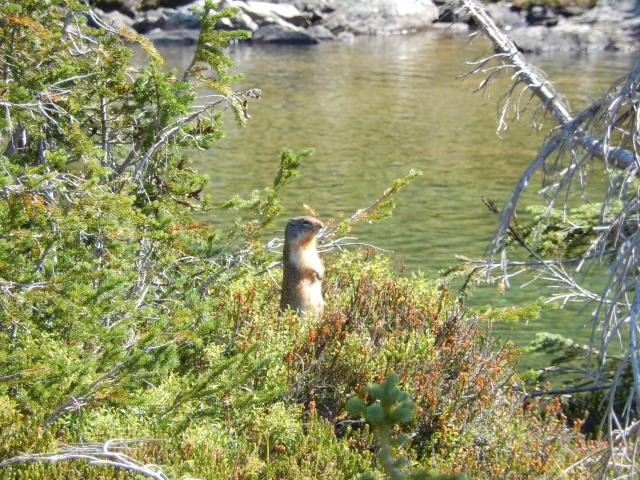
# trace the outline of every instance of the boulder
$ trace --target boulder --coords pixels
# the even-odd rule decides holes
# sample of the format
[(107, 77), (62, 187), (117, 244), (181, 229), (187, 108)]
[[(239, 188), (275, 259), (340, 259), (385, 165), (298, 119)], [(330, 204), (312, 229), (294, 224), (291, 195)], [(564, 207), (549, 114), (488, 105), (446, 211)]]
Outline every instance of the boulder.
[(303, 12), (307, 20), (311, 24), (317, 24), (321, 22), (325, 17), (328, 12), (323, 11), (317, 8), (305, 8)]
[(117, 28), (122, 28), (135, 29), (135, 23), (134, 19), (116, 10), (109, 12), (104, 12), (99, 9), (95, 9), (96, 14), (103, 20), (106, 24), (111, 25)]
[(183, 8), (172, 10), (165, 10), (166, 19), (160, 28), (167, 30), (188, 30), (190, 29), (199, 30), (200, 26), (200, 21), (190, 7), (183, 7)]
[(549, 41), (553, 43), (555, 34), (562, 35), (573, 35), (577, 40), (577, 46), (576, 50), (581, 51), (602, 51), (614, 48), (613, 39), (609, 32), (605, 29), (589, 27), (590, 26), (576, 24), (572, 22), (565, 21), (550, 29), (554, 33)]
[(319, 43), (317, 39), (311, 35), (305, 30), (290, 24), (282, 23), (273, 23), (271, 24), (261, 25), (254, 33), (252, 37), (252, 41), (262, 43), (273, 43), (280, 44), (284, 43), (291, 44), (314, 44)]
[(287, 22), (297, 26), (307, 26), (307, 20), (300, 10), (292, 4), (281, 4), (250, 0), (246, 2), (247, 6), (245, 13), (253, 17), (254, 15), (258, 18), (271, 17), (275, 16)]
[(640, 46), (639, 42), (640, 32), (640, 4), (634, 0), (600, 0), (595, 7), (578, 16), (572, 17), (571, 20), (576, 24), (607, 32), (612, 40), (612, 49), (628, 51), (637, 50)]
[(305, 26), (309, 23), (306, 18), (300, 10), (291, 4), (282, 4), (259, 1), (227, 0), (223, 2), (223, 7), (236, 7), (244, 14), (248, 15), (253, 21), (259, 25), (285, 22), (297, 26)]
[(305, 30), (307, 34), (308, 34), (317, 40), (322, 41), (335, 40), (335, 35), (331, 31), (322, 25), (315, 25), (310, 27)]
[(336, 35), (336, 39), (339, 41), (347, 43), (349, 42), (353, 42), (355, 39), (355, 35), (352, 33), (348, 31), (341, 31)]
[(548, 27), (553, 26), (557, 24), (559, 20), (558, 16), (549, 8), (545, 5), (532, 5), (528, 10), (526, 17), (526, 21), (531, 25), (543, 25)]
[(431, 26), (437, 17), (438, 11), (432, 0), (353, 0), (348, 2), (342, 2), (336, 6), (336, 10), (327, 16), (324, 25), (334, 32), (349, 31), (358, 34), (386, 34), (405, 33), (413, 31), (423, 30)]
[(92, 0), (91, 5), (107, 13), (115, 11), (121, 12), (134, 19), (136, 13), (140, 7), (140, 0)]
[(151, 10), (161, 8), (176, 8), (180, 7), (194, 3), (194, 0), (139, 0), (139, 10)]
[(229, 30), (233, 30), (240, 29), (255, 32), (260, 26), (248, 15), (241, 11), (240, 13), (233, 18), (223, 18), (218, 22), (217, 27), (222, 29)]
[(558, 6), (555, 10), (561, 15), (567, 17), (571, 17), (581, 15), (588, 11), (588, 7), (580, 5), (572, 5), (562, 5)]
[(447, 2), (443, 4), (440, 4), (434, 1), (434, 4), (438, 6), (438, 14), (437, 18), (435, 22), (449, 24), (459, 22), (468, 22), (469, 20), (468, 15), (460, 10), (456, 3)]
[(162, 28), (166, 22), (168, 17), (164, 9), (156, 9), (147, 11), (138, 15), (133, 26), (139, 33), (145, 33), (158, 28)]
[(188, 45), (192, 45), (196, 44), (199, 37), (199, 30), (189, 29), (182, 29), (170, 30), (156, 29), (144, 35), (156, 45), (168, 44), (177, 45), (175, 44)]
[(526, 25), (525, 24), (525, 14), (521, 11), (512, 9), (509, 4), (501, 3), (490, 3), (486, 5), (487, 11), (497, 25), (508, 31), (514, 28)]
[(277, 4), (289, 4), (294, 6), (301, 11), (316, 11), (319, 13), (329, 13), (336, 9), (335, 5), (344, 2), (344, 0), (271, 0), (270, 3)]
[(515, 41), (519, 49), (525, 52), (537, 53), (567, 51), (601, 51), (611, 48), (612, 40), (605, 32), (582, 25), (577, 25), (569, 23), (564, 23), (554, 27), (539, 26), (517, 27), (510, 32), (511, 38)]

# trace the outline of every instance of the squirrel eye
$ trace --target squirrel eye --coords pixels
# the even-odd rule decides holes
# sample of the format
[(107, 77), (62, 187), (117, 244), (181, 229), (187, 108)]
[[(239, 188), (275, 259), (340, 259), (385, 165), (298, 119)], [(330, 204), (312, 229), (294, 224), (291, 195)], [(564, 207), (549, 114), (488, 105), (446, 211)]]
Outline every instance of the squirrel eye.
[(311, 225), (311, 222), (307, 220), (304, 220), (303, 223), (305, 225)]

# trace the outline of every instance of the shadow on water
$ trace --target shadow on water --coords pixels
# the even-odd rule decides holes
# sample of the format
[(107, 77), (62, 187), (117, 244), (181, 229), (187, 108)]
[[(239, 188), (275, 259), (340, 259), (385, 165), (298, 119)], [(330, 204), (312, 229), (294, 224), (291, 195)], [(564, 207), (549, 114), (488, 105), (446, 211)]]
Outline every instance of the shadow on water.
[[(481, 257), (495, 228), (495, 219), (479, 201), (483, 195), (501, 204), (544, 138), (544, 131), (533, 130), (529, 121), (511, 122), (501, 138), (496, 135), (496, 103), (507, 84), (505, 78), (486, 95), (472, 92), (480, 78), (463, 81), (457, 78), (470, 68), (464, 62), (486, 52), (489, 44), (429, 32), (421, 35), (379, 38), (359, 38), (349, 43), (327, 43), (312, 47), (290, 46), (236, 46), (229, 53), (246, 79), (235, 88), (262, 88), (264, 98), (250, 105), (251, 118), (248, 129), (237, 128), (228, 114), (225, 137), (212, 150), (194, 155), (196, 167), (210, 176), (208, 191), (216, 202), (272, 183), (281, 147), (314, 147), (315, 152), (284, 196), (285, 217), (303, 214), (302, 203), (313, 206), (325, 219), (342, 217), (368, 204), (395, 179), (415, 167), (425, 173), (400, 194), (395, 216), (375, 225), (360, 226), (355, 233), (363, 240), (393, 251), (412, 270), (432, 275), (456, 262), (455, 256)], [(637, 58), (630, 55), (607, 52), (602, 54), (532, 57), (532, 61), (548, 74), (577, 110), (603, 93), (613, 80), (625, 73)], [(528, 342), (538, 331), (550, 331), (586, 340), (591, 329), (581, 328), (589, 316), (571, 309), (564, 312), (549, 312), (528, 326), (516, 325), (511, 333), (518, 344)], [(472, 303), (476, 305), (527, 302), (547, 293), (537, 286), (521, 289), (516, 286), (503, 295), (493, 287), (476, 288)], [(185, 69), (191, 53), (183, 49), (162, 49), (169, 64)], [(537, 203), (536, 180), (524, 197), (522, 205)], [(230, 217), (215, 216), (207, 220), (217, 223), (230, 221)], [(512, 327), (495, 327), (503, 333)]]

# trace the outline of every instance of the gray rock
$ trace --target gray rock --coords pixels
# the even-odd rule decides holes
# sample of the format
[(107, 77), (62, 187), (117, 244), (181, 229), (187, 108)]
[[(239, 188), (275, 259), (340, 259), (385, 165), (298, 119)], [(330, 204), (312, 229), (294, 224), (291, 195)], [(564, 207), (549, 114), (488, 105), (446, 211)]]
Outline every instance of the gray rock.
[(561, 15), (567, 17), (571, 17), (581, 15), (587, 12), (588, 8), (584, 6), (576, 5), (564, 5), (556, 8), (556, 11)]
[[(557, 32), (561, 35), (572, 35), (578, 39), (578, 46), (577, 50), (584, 51), (599, 51), (608, 50), (613, 47), (613, 39), (609, 32), (605, 29), (589, 27), (590, 26), (576, 24), (572, 22), (564, 21), (551, 29), (552, 32)], [(553, 41), (553, 36), (550, 40)]]
[(451, 22), (438, 22), (433, 24), (433, 29), (439, 30), (443, 33), (450, 35), (467, 35), (469, 32), (469, 25), (465, 23), (459, 22), (449, 23)]
[(161, 29), (156, 29), (144, 35), (155, 44), (172, 44), (191, 45), (196, 44), (199, 37), (199, 30), (189, 29), (163, 30)]
[(149, 10), (161, 8), (163, 7), (168, 8), (176, 8), (180, 7), (194, 3), (194, 0), (139, 0), (140, 5), (139, 10)]
[(223, 4), (224, 7), (234, 7), (239, 8), (242, 13), (248, 15), (256, 24), (261, 25), (271, 23), (280, 23), (284, 22), (298, 26), (304, 26), (309, 23), (306, 18), (299, 9), (292, 5), (288, 4), (281, 4), (258, 1), (226, 0)]
[(166, 22), (168, 17), (164, 9), (156, 9), (147, 11), (137, 16), (137, 18), (133, 26), (140, 33), (145, 33), (158, 28), (162, 28)]
[(248, 9), (246, 13), (251, 16), (255, 15), (258, 17), (278, 17), (287, 22), (297, 26), (303, 26), (307, 25), (307, 20), (299, 9), (293, 5), (289, 4), (281, 4), (250, 0), (246, 2)]
[(600, 51), (611, 48), (612, 40), (605, 32), (582, 25), (577, 25), (569, 23), (563, 23), (554, 27), (538, 26), (520, 27), (513, 29), (510, 33), (511, 38), (515, 41), (519, 49), (525, 52), (539, 53), (565, 51)]
[(219, 28), (230, 30), (240, 29), (255, 32), (260, 26), (248, 15), (241, 11), (239, 14), (232, 18), (224, 18), (220, 20), (217, 26)]
[(559, 20), (558, 16), (549, 8), (545, 5), (532, 5), (529, 9), (526, 16), (526, 21), (531, 25), (536, 25), (553, 26), (557, 24)]
[(526, 25), (525, 24), (525, 14), (521, 11), (513, 10), (510, 4), (500, 3), (490, 3), (485, 6), (489, 14), (496, 23), (499, 26), (508, 31), (514, 28)]
[(200, 23), (199, 19), (189, 7), (184, 7), (176, 10), (165, 10), (166, 19), (161, 26), (162, 29), (167, 30), (174, 30), (193, 29), (198, 30), (200, 27)]
[(443, 4), (440, 4), (434, 0), (434, 4), (438, 6), (438, 15), (436, 21), (437, 23), (441, 23), (448, 24), (459, 22), (468, 22), (469, 18), (467, 14), (461, 11), (456, 2), (451, 3), (447, 2)]
[(305, 31), (305, 30), (290, 24), (280, 23), (274, 23), (260, 26), (254, 33), (252, 37), (252, 41), (261, 43), (312, 44), (318, 43), (318, 40)]
[(140, 7), (140, 0), (94, 0), (90, 3), (96, 7), (107, 13), (117, 11), (126, 15), (133, 18)]
[(437, 8), (431, 0), (353, 0), (348, 2), (342, 2), (336, 6), (336, 10), (328, 15), (324, 23), (326, 27), (335, 32), (348, 31), (358, 34), (386, 34), (403, 33), (425, 29), (431, 26), (437, 17)]
[(325, 17), (327, 12), (323, 12), (323, 11), (317, 8), (308, 8), (303, 11), (303, 13), (309, 23), (316, 24), (322, 21)]
[(622, 0), (615, 0), (619, 4), (614, 6), (609, 4), (606, 0), (601, 0), (595, 7), (587, 11), (574, 19), (577, 23), (593, 23), (610, 24), (622, 22), (629, 19), (638, 14), (634, 7), (636, 1)]
[(596, 8), (601, 9), (613, 10), (627, 12), (632, 14), (640, 12), (640, 6), (637, 0), (599, 0)]
[(560, 8), (553, 10), (539, 6), (533, 6), (528, 10), (527, 21), (535, 25), (517, 26), (510, 31), (511, 36), (523, 51), (541, 53), (547, 52), (568, 51), (637, 50), (640, 46), (638, 35), (640, 31), (640, 18), (638, 9), (640, 4), (637, 0), (599, 0), (595, 7), (587, 10), (583, 9)]
[(279, 4), (291, 4), (297, 8), (301, 11), (312, 11), (314, 10), (320, 13), (327, 13), (336, 9), (334, 5), (345, 1), (343, 0), (270, 0), (270, 3)]
[(607, 32), (612, 41), (611, 49), (628, 51), (633, 50), (637, 50), (640, 46), (638, 39), (640, 31), (640, 3), (635, 0), (617, 0), (613, 2), (610, 0), (600, 0), (595, 7), (581, 15), (570, 18), (574, 23)]
[(106, 24), (111, 25), (118, 28), (125, 28), (134, 29), (134, 19), (116, 10), (109, 12), (104, 12), (99, 9), (95, 9), (95, 11)]
[(341, 31), (336, 37), (336, 39), (342, 42), (350, 42), (354, 41), (355, 37), (356, 36), (352, 33), (348, 31)]
[(320, 41), (326, 41), (335, 39), (335, 35), (328, 29), (322, 25), (315, 25), (310, 27), (305, 30), (307, 34)]
[[(540, 53), (547, 51), (551, 48), (561, 47), (561, 44), (554, 45), (546, 42), (549, 36), (550, 28), (542, 26), (524, 26), (513, 29), (510, 33), (510, 37), (516, 44), (518, 49), (526, 53)], [(573, 49), (578, 44), (575, 38), (567, 38), (563, 43), (567, 43), (567, 50), (570, 43)]]

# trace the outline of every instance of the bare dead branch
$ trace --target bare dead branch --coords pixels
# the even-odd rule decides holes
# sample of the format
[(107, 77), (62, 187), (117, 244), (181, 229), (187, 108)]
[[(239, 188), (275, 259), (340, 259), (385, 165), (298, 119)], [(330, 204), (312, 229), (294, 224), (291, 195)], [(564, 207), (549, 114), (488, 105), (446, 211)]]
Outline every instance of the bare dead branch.
[(102, 443), (85, 443), (74, 445), (62, 445), (58, 451), (47, 453), (24, 454), (0, 462), (0, 467), (23, 463), (43, 462), (52, 463), (64, 461), (85, 461), (92, 465), (108, 466), (129, 471), (157, 480), (169, 480), (160, 466), (153, 464), (145, 464), (136, 460), (124, 452), (132, 450), (131, 444), (149, 442), (145, 439), (125, 439), (115, 438)]
[[(527, 106), (520, 104), (527, 91), (542, 104), (533, 114), (533, 121), (538, 122), (548, 112), (555, 120), (558, 126), (551, 130), (537, 155), (523, 173), (500, 212), (498, 226), (492, 243), (488, 248), (491, 258), (468, 266), (473, 272), (484, 271), (487, 277), (499, 267), (504, 284), (511, 277), (529, 272), (555, 289), (549, 300), (579, 301), (586, 305), (595, 304), (591, 320), (592, 330), (587, 359), (592, 384), (572, 387), (555, 393), (575, 393), (584, 388), (609, 388), (609, 403), (607, 413), (609, 446), (600, 459), (590, 458), (584, 460), (597, 466), (597, 475), (629, 478), (637, 473), (636, 452), (639, 440), (637, 422), (640, 406), (640, 360), (638, 350), (638, 314), (640, 303), (640, 189), (638, 182), (640, 163), (638, 153), (640, 143), (640, 62), (603, 96), (576, 115), (569, 110), (560, 93), (544, 74), (528, 62), (511, 39), (499, 29), (478, 0), (456, 0), (456, 4), (472, 17), (494, 44), (495, 53), (473, 62), (470, 74), (485, 75), (479, 89), (485, 89), (500, 69), (494, 68), (494, 61), (512, 70), (511, 86), (498, 102), (498, 132), (506, 127), (507, 117), (513, 112), (517, 118)], [(548, 260), (527, 243), (514, 226), (516, 206), (521, 194), (537, 171), (543, 175), (542, 195), (546, 205), (546, 215), (562, 215), (566, 224), (571, 197), (579, 190), (584, 190), (586, 172), (593, 159), (603, 160), (606, 183), (595, 226), (590, 224), (588, 247), (571, 261)], [(506, 257), (506, 233), (532, 257), (530, 262), (511, 262)], [(584, 287), (585, 265), (591, 265), (603, 280), (594, 290)], [(628, 395), (619, 388), (622, 377), (631, 368), (632, 390)], [(626, 402), (622, 410), (615, 410), (613, 401), (626, 394)], [(543, 216), (542, 227), (555, 226)], [(624, 351), (622, 356), (611, 355), (611, 349)], [(567, 231), (580, 230), (578, 225), (567, 225)], [(499, 251), (500, 261), (492, 260)]]
[[(515, 71), (514, 77), (523, 80), (541, 101), (545, 109), (551, 112), (559, 125), (563, 126), (574, 120), (568, 108), (561, 99), (561, 96), (552, 83), (547, 80), (541, 72), (528, 62), (511, 39), (500, 29), (482, 6), (475, 0), (460, 0), (461, 4), (480, 26), (493, 43), (497, 51), (504, 56), (499, 58), (507, 58)], [(594, 138), (586, 132), (579, 129), (576, 132), (576, 140), (590, 152), (621, 169), (626, 169), (635, 162), (635, 156), (633, 152), (623, 148), (609, 148), (603, 140)]]

